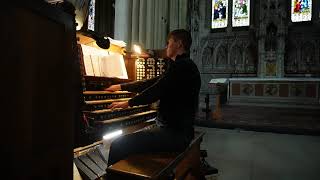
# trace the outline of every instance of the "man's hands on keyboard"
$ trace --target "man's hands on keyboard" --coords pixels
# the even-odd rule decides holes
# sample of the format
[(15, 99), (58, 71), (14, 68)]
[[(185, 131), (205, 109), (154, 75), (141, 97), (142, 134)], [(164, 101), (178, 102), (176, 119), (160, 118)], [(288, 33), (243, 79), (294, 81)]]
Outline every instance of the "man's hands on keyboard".
[(120, 102), (114, 102), (107, 107), (111, 109), (120, 108), (128, 108), (129, 106), (128, 101), (122, 101)]

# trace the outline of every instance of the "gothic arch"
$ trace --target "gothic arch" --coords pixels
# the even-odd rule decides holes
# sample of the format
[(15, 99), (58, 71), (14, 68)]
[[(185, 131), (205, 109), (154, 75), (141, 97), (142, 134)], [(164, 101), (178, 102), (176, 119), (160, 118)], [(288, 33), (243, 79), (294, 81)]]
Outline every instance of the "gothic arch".
[(202, 65), (203, 67), (212, 66), (213, 62), (212, 57), (213, 52), (212, 54), (212, 48), (207, 46), (203, 49), (202, 54)]
[(215, 65), (218, 66), (216, 67), (223, 66), (227, 65), (228, 61), (228, 49), (227, 44), (223, 43), (220, 44), (220, 45), (216, 47), (215, 52), (215, 57), (214, 55), (215, 59), (214, 57), (215, 61)]
[(298, 56), (299, 52), (299, 49), (297, 44), (296, 41), (290, 40), (292, 41), (290, 41), (286, 44), (285, 59), (285, 65), (288, 66), (292, 66), (296, 65), (296, 63), (300, 61), (299, 54)]
[(304, 43), (303, 43), (301, 47), (301, 62), (304, 64), (314, 64), (316, 63), (315, 52), (316, 52), (315, 49), (315, 44), (313, 42), (309, 41), (308, 41)]
[(254, 50), (253, 51), (251, 47), (250, 49), (251, 45), (250, 43), (246, 45), (244, 49), (244, 64), (250, 65), (254, 65), (255, 63), (255, 52), (253, 52)]
[(241, 48), (238, 44), (234, 46), (233, 46), (230, 52), (231, 52), (230, 55), (230, 63), (231, 65), (238, 64), (243, 64), (243, 53)]
[(276, 51), (278, 46), (278, 41), (277, 36), (278, 32), (278, 28), (275, 24), (274, 22), (270, 22), (270, 24), (269, 22), (266, 28), (266, 35), (264, 47), (265, 47), (265, 51)]

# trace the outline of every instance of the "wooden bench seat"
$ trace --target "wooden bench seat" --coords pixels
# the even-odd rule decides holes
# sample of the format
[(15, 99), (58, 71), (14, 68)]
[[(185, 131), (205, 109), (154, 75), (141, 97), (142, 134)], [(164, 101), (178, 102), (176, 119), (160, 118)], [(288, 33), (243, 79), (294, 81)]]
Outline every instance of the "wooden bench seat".
[(200, 173), (200, 144), (202, 140), (204, 133), (196, 132), (195, 137), (188, 147), (186, 148), (184, 152), (179, 153), (175, 152), (142, 154), (138, 155), (132, 155), (127, 158), (120, 161), (107, 168), (107, 180), (128, 179), (167, 179), (199, 179)]

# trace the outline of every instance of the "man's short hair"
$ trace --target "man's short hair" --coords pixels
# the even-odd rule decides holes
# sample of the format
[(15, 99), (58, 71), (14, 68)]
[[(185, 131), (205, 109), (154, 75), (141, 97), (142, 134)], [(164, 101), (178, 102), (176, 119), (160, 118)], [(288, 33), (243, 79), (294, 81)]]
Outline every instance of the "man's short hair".
[(192, 42), (192, 38), (190, 32), (184, 29), (178, 29), (171, 31), (169, 34), (167, 39), (173, 38), (175, 41), (180, 40), (181, 40), (182, 43), (185, 51), (188, 52), (190, 51), (190, 49)]

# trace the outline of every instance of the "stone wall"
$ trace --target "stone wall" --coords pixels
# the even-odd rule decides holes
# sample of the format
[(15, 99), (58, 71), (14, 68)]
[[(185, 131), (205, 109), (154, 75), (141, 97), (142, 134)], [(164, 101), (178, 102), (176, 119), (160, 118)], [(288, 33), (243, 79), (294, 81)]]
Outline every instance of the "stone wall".
[(271, 0), (265, 1), (255, 0), (251, 0), (251, 5), (250, 26), (234, 28), (231, 26), (232, 8), (232, 0), (229, 0), (228, 27), (222, 29), (212, 30), (210, 25), (211, 21), (211, 1), (199, 0), (192, 0), (190, 6), (191, 26), (190, 26), (193, 39), (193, 43), (191, 56), (198, 66), (202, 76), (202, 81), (201, 94), (214, 93), (214, 89), (207, 84), (213, 78), (228, 77), (248, 77), (269, 78), (298, 77), (319, 77), (320, 73), (320, 56), (319, 52), (320, 42), (320, 6), (320, 2), (313, 1), (313, 13), (311, 22), (292, 23), (291, 18), (290, 9), (291, 1), (283, 0)]

